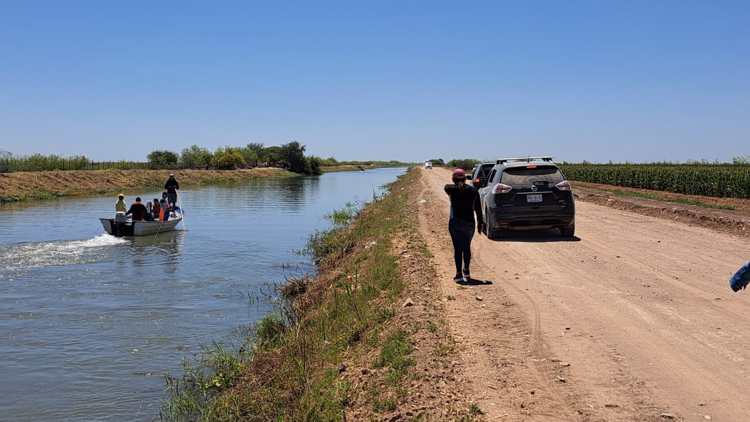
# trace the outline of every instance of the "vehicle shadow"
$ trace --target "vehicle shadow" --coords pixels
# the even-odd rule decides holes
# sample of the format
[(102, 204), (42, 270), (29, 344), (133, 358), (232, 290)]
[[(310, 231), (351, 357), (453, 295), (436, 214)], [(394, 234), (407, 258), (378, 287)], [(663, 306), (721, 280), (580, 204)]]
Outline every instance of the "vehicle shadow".
[(498, 238), (493, 240), (496, 242), (527, 242), (536, 243), (559, 242), (576, 242), (581, 241), (581, 238), (577, 236), (570, 238), (561, 236), (557, 230), (551, 229), (553, 230), (529, 231), (506, 231), (501, 233)]
[(491, 285), (495, 283), (489, 280), (483, 280), (471, 278), (467, 279), (469, 280), (464, 280), (456, 282), (456, 284), (466, 286)]

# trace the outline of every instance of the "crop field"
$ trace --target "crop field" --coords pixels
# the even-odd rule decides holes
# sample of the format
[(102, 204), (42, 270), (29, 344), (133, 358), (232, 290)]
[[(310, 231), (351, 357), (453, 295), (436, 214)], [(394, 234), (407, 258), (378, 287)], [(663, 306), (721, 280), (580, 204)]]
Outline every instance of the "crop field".
[(562, 164), (562, 169), (566, 177), (571, 180), (585, 182), (606, 184), (627, 187), (649, 189), (694, 195), (739, 198), (750, 198), (750, 165), (744, 164)]

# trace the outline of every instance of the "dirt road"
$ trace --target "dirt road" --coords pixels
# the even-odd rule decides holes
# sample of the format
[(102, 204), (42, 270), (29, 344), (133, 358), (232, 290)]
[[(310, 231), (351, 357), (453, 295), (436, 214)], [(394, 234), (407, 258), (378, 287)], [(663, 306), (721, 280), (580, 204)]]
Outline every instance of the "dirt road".
[(578, 201), (577, 206), (578, 241), (561, 241), (554, 233), (518, 235), (497, 242), (476, 235), (472, 246), (474, 254), (473, 277), (489, 283), (464, 287), (453, 283), (452, 250), (447, 232), (448, 198), (441, 189), (451, 176), (446, 169), (421, 170), (420, 228), (438, 265), (451, 329), (461, 345), (462, 358), (467, 361), (472, 393), (489, 420), (582, 421), (750, 421), (750, 292), (731, 293), (727, 279), (742, 263), (750, 259), (750, 241), (704, 229)]

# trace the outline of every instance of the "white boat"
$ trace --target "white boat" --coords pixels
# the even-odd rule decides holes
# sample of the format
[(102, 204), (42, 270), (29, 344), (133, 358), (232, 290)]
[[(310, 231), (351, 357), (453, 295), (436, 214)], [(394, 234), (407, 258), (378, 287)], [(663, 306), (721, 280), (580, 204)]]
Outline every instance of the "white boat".
[(129, 219), (123, 222), (118, 222), (113, 218), (100, 218), (101, 223), (107, 233), (114, 236), (121, 237), (156, 235), (156, 234), (174, 231), (177, 225), (182, 221), (183, 217), (180, 213), (172, 213), (168, 221), (133, 221)]

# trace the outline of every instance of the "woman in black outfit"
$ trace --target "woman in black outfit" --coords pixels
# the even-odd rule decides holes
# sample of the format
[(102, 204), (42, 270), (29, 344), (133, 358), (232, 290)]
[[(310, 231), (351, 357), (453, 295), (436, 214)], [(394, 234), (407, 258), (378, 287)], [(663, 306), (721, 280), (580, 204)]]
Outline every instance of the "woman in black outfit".
[[(458, 169), (453, 172), (452, 179), (453, 183), (445, 186), (445, 192), (450, 196), (451, 210), (449, 224), (449, 231), (453, 242), (456, 271), (454, 282), (470, 281), (470, 267), (471, 253), (470, 246), (475, 228), (480, 234), (484, 223), (477, 189), (472, 186), (466, 184), (466, 176), (464, 170)], [(477, 224), (475, 227), (474, 212), (477, 217)]]

